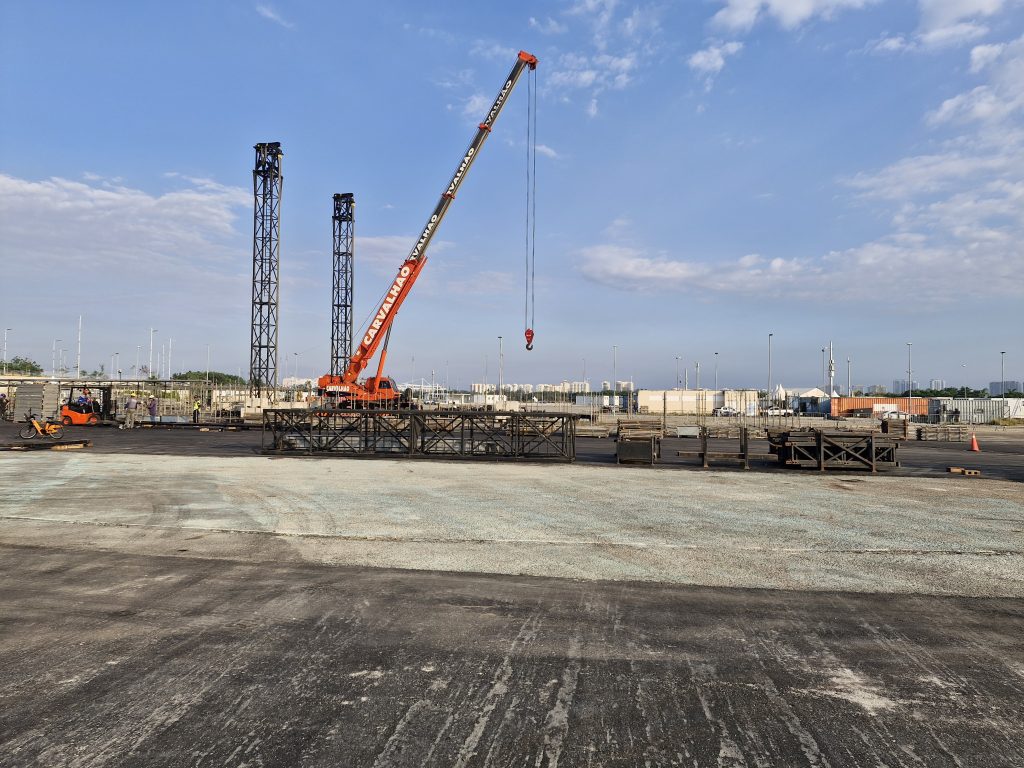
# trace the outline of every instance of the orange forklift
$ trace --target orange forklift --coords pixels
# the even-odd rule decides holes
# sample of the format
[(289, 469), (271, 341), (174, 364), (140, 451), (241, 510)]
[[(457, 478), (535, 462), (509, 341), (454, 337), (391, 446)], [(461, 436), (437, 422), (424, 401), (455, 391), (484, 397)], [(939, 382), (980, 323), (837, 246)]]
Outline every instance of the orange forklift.
[(66, 426), (77, 425), (97, 425), (104, 422), (110, 422), (114, 421), (112, 391), (112, 386), (72, 386), (70, 390), (67, 399), (61, 407), (60, 415), (62, 424)]

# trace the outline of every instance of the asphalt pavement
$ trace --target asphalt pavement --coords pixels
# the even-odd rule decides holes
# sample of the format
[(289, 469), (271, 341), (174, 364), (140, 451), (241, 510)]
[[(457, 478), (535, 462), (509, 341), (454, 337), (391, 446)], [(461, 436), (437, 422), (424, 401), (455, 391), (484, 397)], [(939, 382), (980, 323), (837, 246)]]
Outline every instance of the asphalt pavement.
[[(658, 467), (618, 467), (611, 440), (580, 439), (577, 465), (329, 460), (259, 456), (260, 432), (79, 428), (67, 438), (89, 437), (94, 447), (77, 451), (0, 455), (0, 766), (691, 766), (1024, 767), (1024, 451), (1012, 435), (984, 437), (980, 455), (960, 444), (908, 444), (900, 449), (904, 468), (888, 473), (688, 468), (673, 455)], [(949, 476), (946, 465), (982, 468), (980, 480)], [(1, 425), (0, 443), (19, 439), (10, 425)]]
[(0, 766), (778, 766), (1005, 767), (1024, 765), (1024, 607), (1019, 599), (978, 599), (727, 589), (193, 559), (188, 556), (142, 556), (64, 548), (0, 546)]

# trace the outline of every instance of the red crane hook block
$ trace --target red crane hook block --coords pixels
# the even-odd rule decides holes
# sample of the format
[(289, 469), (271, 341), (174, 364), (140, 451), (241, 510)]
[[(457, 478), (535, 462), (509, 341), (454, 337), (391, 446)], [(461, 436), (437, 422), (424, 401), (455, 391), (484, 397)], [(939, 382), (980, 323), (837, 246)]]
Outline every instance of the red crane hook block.
[(526, 348), (527, 352), (533, 350), (534, 331), (529, 328), (525, 330)]

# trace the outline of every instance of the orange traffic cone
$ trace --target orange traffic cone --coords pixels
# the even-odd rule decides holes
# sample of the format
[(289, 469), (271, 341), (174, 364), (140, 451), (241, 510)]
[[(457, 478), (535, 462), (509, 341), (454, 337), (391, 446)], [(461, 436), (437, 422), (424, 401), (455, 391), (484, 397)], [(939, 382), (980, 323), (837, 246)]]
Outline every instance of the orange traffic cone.
[(971, 440), (970, 448), (969, 450), (973, 452), (980, 452), (980, 450), (977, 439), (975, 433), (972, 433)]

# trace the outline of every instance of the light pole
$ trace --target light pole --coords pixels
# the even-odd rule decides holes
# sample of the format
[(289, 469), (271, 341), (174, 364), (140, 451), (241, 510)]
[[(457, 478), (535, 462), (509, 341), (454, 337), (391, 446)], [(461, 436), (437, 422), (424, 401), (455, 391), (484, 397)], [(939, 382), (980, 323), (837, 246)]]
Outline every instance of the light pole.
[(210, 344), (206, 344), (206, 353), (207, 351), (206, 359), (206, 381), (208, 385), (210, 378)]
[(4, 332), (3, 351), (3, 372), (6, 377), (7, 374), (7, 354), (8, 334), (11, 329), (7, 327)]
[(821, 350), (822, 356), (822, 391), (826, 393), (826, 374), (825, 351), (824, 346)]
[(498, 373), (498, 394), (499, 402), (502, 396), (503, 378), (503, 338), (500, 334), (498, 337), (499, 347), (498, 366), (499, 364)]
[(851, 369), (851, 360), (848, 355), (847, 362), (848, 375), (847, 378), (848, 379), (847, 386), (847, 396), (852, 398)]
[(120, 380), (121, 376), (119, 362), (119, 352), (114, 352), (115, 362), (115, 368), (117, 375), (118, 380)]
[(157, 330), (151, 327), (150, 332), (149, 359), (148, 375), (152, 377), (153, 375), (153, 338)]
[(617, 368), (617, 345), (613, 345), (613, 412), (617, 412), (618, 407)]
[(141, 349), (141, 345), (137, 345), (137, 349), (136, 364), (134, 370), (134, 372), (136, 379), (139, 377), (139, 370)]
[(1001, 369), (1000, 388), (1000, 396), (1005, 399), (1005, 375), (1004, 362), (1006, 351), (1000, 352), (1001, 360), (1000, 365)]
[(55, 338), (53, 341), (52, 350), (52, 372), (54, 377), (57, 377), (57, 343), (63, 340)]
[(967, 390), (966, 369), (967, 365), (964, 363), (960, 365), (964, 369), (963, 374), (964, 377), (963, 396), (966, 401), (967, 395)]
[(715, 351), (714, 356), (714, 363), (715, 383), (715, 387), (716, 393), (719, 389), (718, 370), (718, 357), (719, 353)]
[(773, 333), (768, 333), (768, 388), (766, 400), (770, 403), (772, 384), (772, 343)]
[(582, 381), (586, 389), (588, 390), (586, 394), (590, 394), (589, 390), (590, 390), (589, 384), (587, 383), (586, 366), (586, 359), (582, 357), (582, 369), (583, 377)]
[(698, 391), (701, 389), (700, 382), (700, 362), (696, 360), (695, 364), (696, 370), (696, 374), (695, 387)]
[[(909, 398), (913, 397), (912, 363), (912, 342), (907, 342), (908, 352), (908, 390)], [(908, 401), (908, 403), (908, 409), (910, 406)]]

